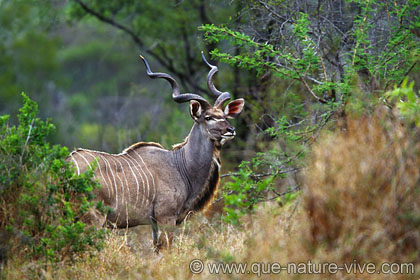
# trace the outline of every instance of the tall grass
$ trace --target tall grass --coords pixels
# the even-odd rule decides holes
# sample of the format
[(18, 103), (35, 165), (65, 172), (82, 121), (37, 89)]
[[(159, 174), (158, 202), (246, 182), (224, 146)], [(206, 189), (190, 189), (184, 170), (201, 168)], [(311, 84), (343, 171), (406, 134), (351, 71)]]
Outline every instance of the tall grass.
[[(419, 184), (420, 148), (416, 130), (411, 130), (385, 114), (377, 112), (374, 116), (348, 120), (346, 130), (335, 134), (324, 135), (322, 142), (314, 148), (306, 173), (306, 187), (303, 197), (307, 223), (305, 228), (311, 255), (322, 261), (334, 259), (339, 262), (349, 262), (353, 261), (381, 263), (386, 262), (409, 262), (419, 264), (420, 234), (420, 195)], [(404, 280), (408, 276), (399, 276)]]

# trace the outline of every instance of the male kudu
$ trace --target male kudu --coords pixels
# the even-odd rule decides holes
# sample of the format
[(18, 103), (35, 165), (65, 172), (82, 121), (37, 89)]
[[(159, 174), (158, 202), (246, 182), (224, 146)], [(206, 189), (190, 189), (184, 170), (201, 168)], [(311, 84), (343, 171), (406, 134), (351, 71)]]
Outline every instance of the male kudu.
[(218, 71), (217, 67), (209, 64), (202, 53), (203, 60), (211, 69), (208, 75), (207, 82), (210, 92), (218, 97), (213, 107), (200, 95), (189, 93), (181, 94), (176, 80), (166, 73), (152, 73), (148, 63), (142, 56), (149, 78), (164, 78), (171, 84), (173, 100), (178, 103), (189, 102), (190, 106), (190, 113), (194, 123), (188, 136), (184, 142), (175, 146), (170, 150), (164, 149), (160, 144), (149, 142), (139, 142), (129, 147), (119, 154), (112, 154), (84, 149), (77, 149), (70, 154), (70, 158), (76, 167), (78, 174), (87, 170), (93, 162), (98, 163), (93, 175), (99, 180), (102, 187), (97, 191), (97, 198), (113, 209), (106, 217), (96, 212), (90, 212), (86, 220), (99, 226), (107, 224), (120, 228), (151, 224), (154, 244), (157, 245), (159, 237), (158, 224), (179, 225), (190, 211), (196, 212), (204, 208), (211, 200), (217, 188), (221, 163), (220, 158), (220, 149), (224, 142), (235, 137), (235, 130), (226, 119), (236, 117), (242, 111), (244, 104), (244, 99), (239, 99), (232, 101), (223, 109), (223, 105), (230, 97), (229, 92), (221, 92), (214, 87), (213, 80), (214, 74)]

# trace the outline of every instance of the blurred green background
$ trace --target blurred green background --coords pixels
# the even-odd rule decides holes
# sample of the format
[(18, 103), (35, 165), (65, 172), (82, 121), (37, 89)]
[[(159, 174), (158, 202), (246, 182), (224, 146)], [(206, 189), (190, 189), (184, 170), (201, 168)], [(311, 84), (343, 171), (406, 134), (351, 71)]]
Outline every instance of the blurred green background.
[[(51, 118), (58, 129), (50, 141), (67, 146), (70, 150), (80, 147), (115, 153), (138, 141), (150, 141), (159, 142), (166, 147), (182, 141), (188, 134), (193, 122), (189, 115), (187, 104), (177, 104), (171, 100), (171, 87), (165, 80), (152, 80), (147, 77), (144, 66), (137, 55), (142, 54), (149, 60), (153, 71), (169, 73), (177, 79), (183, 92), (195, 92), (208, 98), (206, 80), (209, 68), (201, 61), (200, 52), (203, 50), (211, 62), (219, 66), (219, 72), (215, 78), (215, 85), (222, 91), (229, 91), (233, 98), (246, 98), (246, 108), (238, 119), (232, 121), (238, 132), (236, 139), (227, 144), (223, 155), (226, 168), (232, 168), (242, 161), (251, 159), (256, 153), (276, 147), (287, 157), (290, 145), (265, 132), (267, 128), (280, 129), (282, 120), (291, 126), (319, 124), (325, 111), (340, 117), (346, 114), (344, 107), (350, 101), (357, 107), (397, 85), (407, 76), (419, 84), (419, 54), (420, 23), (417, 0), (401, 1), (396, 6), (387, 1), (375, 1), (366, 6), (364, 1), (318, 1), (306, 0), (250, 1), (206, 0), (176, 1), (153, 0), (139, 1), (127, 0), (113, 1), (87, 0), (0, 0), (0, 114), (10, 114), (13, 122), (21, 102), (20, 94), (23, 90), (40, 105), (41, 118)], [(313, 98), (312, 93), (328, 101), (323, 103)]]
[[(24, 91), (40, 105), (41, 118), (51, 118), (58, 129), (52, 141), (71, 148), (80, 147), (116, 153), (138, 141), (156, 141), (169, 148), (173, 144), (183, 141), (192, 125), (187, 104), (178, 104), (172, 101), (170, 84), (163, 80), (152, 80), (146, 75), (144, 66), (138, 56), (142, 53), (150, 62), (154, 72), (168, 72), (179, 80), (184, 91), (205, 94), (208, 69), (201, 60), (200, 51), (206, 49), (199, 26), (210, 21), (221, 23), (229, 22), (234, 7), (221, 1), (213, 1), (207, 4), (203, 1), (172, 2), (168, 1), (114, 1), (88, 1), (92, 8), (134, 30), (141, 43), (136, 42), (130, 35), (111, 24), (105, 23), (92, 16), (88, 16), (77, 1), (2, 1), (0, 8), (0, 114), (11, 114), (12, 120), (21, 104), (20, 92)], [(217, 78), (221, 91), (232, 90), (232, 70), (222, 66)]]

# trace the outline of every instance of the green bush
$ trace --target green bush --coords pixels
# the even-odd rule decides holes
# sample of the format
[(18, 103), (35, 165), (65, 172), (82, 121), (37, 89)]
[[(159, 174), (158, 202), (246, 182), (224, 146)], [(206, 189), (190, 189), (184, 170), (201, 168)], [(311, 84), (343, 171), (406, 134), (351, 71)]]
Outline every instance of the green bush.
[(384, 94), (383, 100), (392, 108), (396, 109), (398, 115), (402, 117), (402, 119), (410, 123), (415, 123), (417, 127), (420, 127), (420, 101), (418, 96), (414, 90), (414, 82), (408, 83), (408, 79), (405, 79), (400, 87), (395, 86), (393, 90), (388, 92)]
[(271, 138), (272, 144), (266, 152), (262, 153), (258, 153), (249, 161), (243, 161), (239, 166), (237, 172), (229, 174), (232, 179), (223, 185), (223, 194), (225, 206), (225, 213), (222, 219), (226, 222), (239, 226), (241, 217), (252, 212), (258, 203), (268, 201), (276, 201), (279, 205), (283, 205), (295, 199), (300, 189), (299, 183), (292, 186), (285, 179), (294, 174), (300, 171), (307, 151), (314, 140), (316, 134), (324, 127), (331, 116), (331, 112), (326, 112), (320, 116), (321, 122), (318, 124), (313, 124), (305, 119), (295, 122), (290, 121), (284, 116), (277, 120), (275, 126), (266, 129), (264, 135)]
[(24, 256), (32, 260), (39, 260), (46, 264), (61, 261), (73, 260), (76, 253), (92, 248), (100, 249), (105, 232), (84, 224), (81, 219), (92, 207), (96, 207), (103, 211), (102, 205), (93, 201), (94, 195), (92, 191), (100, 185), (93, 178), (93, 172), (89, 171), (78, 176), (66, 159), (70, 153), (67, 148), (49, 144), (47, 138), (56, 128), (48, 121), (43, 121), (37, 117), (38, 111), (38, 105), (23, 93), (24, 104), (18, 115), (18, 126), (8, 123), (9, 115), (0, 116), (0, 248), (2, 258), (16, 256)]

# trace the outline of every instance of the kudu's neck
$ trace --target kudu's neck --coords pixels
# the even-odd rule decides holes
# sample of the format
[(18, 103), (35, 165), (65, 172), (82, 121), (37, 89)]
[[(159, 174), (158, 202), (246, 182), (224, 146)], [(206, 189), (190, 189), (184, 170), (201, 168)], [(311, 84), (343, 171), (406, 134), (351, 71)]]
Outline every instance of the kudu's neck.
[(215, 148), (214, 142), (209, 139), (208, 134), (205, 130), (204, 127), (194, 123), (189, 135), (188, 140), (184, 148), (185, 154), (187, 161), (188, 169), (192, 171), (196, 171), (200, 169), (205, 168), (212, 160), (213, 155)]
[[(178, 166), (183, 174), (184, 180), (188, 188), (189, 197), (193, 198), (198, 195), (206, 185), (210, 173), (214, 164), (219, 164), (219, 159), (213, 157), (218, 157), (219, 149), (214, 142), (209, 139), (208, 134), (204, 129), (204, 128), (196, 123), (195, 122), (188, 137), (187, 143), (177, 151), (178, 155)], [(216, 159), (217, 163), (214, 162)]]

